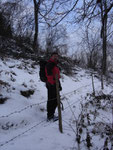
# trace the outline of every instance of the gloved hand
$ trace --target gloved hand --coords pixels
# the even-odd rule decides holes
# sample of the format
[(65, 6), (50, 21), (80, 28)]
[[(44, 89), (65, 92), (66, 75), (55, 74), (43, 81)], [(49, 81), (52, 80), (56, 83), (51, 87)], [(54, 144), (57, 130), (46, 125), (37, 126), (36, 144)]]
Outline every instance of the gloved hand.
[(60, 91), (62, 91), (62, 87), (60, 85), (59, 90)]
[[(46, 84), (47, 89), (48, 88), (56, 88), (56, 84), (52, 84), (48, 82)], [(62, 87), (60, 81), (59, 82), (59, 91), (62, 91)]]
[(46, 84), (47, 89), (48, 88), (56, 88), (56, 84), (52, 84), (48, 82)]
[(59, 82), (59, 91), (62, 91), (62, 87), (60, 81)]

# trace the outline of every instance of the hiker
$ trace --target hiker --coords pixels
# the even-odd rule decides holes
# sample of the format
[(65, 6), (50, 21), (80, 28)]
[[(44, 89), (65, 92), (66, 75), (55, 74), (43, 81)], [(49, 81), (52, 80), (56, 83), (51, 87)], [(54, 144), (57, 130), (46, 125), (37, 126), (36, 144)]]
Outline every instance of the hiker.
[(46, 85), (48, 93), (47, 109), (47, 119), (48, 121), (52, 120), (56, 121), (54, 120), (58, 120), (58, 117), (54, 115), (56, 107), (57, 107), (57, 97), (56, 88), (56, 84), (55, 77), (56, 79), (56, 74), (58, 75), (59, 85), (59, 90), (61, 91), (62, 89), (59, 78), (60, 78), (60, 71), (57, 65), (58, 61), (58, 54), (57, 52), (53, 52), (49, 60), (46, 65), (45, 70), (46, 76), (47, 78)]

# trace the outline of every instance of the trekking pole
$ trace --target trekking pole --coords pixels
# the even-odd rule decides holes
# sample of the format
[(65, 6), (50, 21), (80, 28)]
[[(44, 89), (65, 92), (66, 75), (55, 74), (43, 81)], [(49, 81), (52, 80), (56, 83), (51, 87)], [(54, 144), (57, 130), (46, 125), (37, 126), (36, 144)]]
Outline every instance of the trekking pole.
[(56, 85), (57, 99), (58, 107), (58, 111), (59, 125), (59, 129), (61, 133), (63, 133), (62, 126), (62, 119), (61, 112), (60, 99), (59, 88), (58, 75), (57, 73), (56, 78)]
[(91, 76), (92, 74), (92, 84), (93, 90), (93, 94), (95, 97), (95, 91), (94, 84), (94, 80), (93, 76), (94, 77), (92, 72)]

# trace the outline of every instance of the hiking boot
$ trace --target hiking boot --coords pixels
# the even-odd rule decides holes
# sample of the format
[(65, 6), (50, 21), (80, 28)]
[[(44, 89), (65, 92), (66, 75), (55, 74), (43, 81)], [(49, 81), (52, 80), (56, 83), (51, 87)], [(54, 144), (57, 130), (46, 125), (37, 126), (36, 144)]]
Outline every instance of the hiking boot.
[(58, 116), (50, 116), (52, 117), (48, 117), (47, 120), (48, 121), (53, 121), (53, 122), (58, 120)]
[(55, 116), (49, 116), (51, 117), (47, 117), (47, 121), (49, 121), (53, 120), (53, 117)]
[(54, 116), (53, 119), (53, 121), (57, 121), (59, 119), (58, 116)]

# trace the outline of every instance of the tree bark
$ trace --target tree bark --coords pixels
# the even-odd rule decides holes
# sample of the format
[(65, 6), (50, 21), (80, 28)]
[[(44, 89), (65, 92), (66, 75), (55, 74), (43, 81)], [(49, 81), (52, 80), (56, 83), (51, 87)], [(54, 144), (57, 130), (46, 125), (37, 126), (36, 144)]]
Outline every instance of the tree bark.
[(107, 18), (105, 18), (103, 26), (104, 27), (103, 31), (104, 29), (103, 34), (103, 55), (102, 66), (102, 71), (104, 76), (106, 74), (106, 70), (107, 58)]
[[(107, 10), (107, 2), (106, 1), (103, 3), (101, 3), (101, 13), (102, 27), (101, 31), (102, 45), (103, 54), (102, 61), (102, 72), (104, 76), (106, 74), (106, 70), (107, 58), (107, 19), (108, 15), (106, 14)], [(103, 10), (104, 7), (104, 11)], [(103, 12), (105, 11), (105, 13)]]
[(35, 26), (35, 30), (33, 44), (33, 49), (38, 56), (39, 51), (39, 47), (38, 36), (39, 29), (38, 18), (39, 11), (41, 0), (38, 1), (38, 4), (36, 0), (32, 0), (34, 1), (34, 12)]

